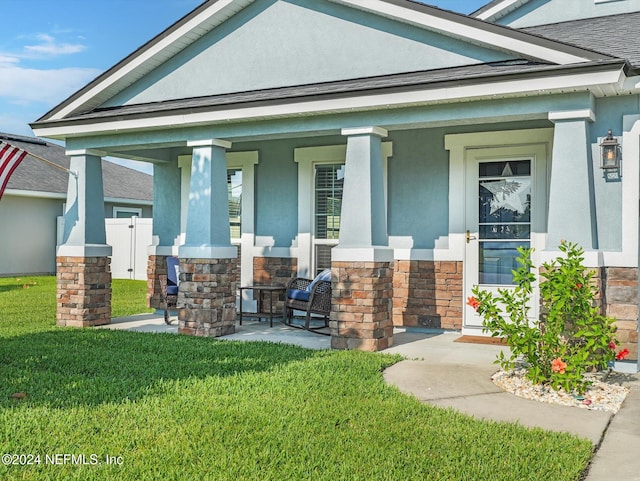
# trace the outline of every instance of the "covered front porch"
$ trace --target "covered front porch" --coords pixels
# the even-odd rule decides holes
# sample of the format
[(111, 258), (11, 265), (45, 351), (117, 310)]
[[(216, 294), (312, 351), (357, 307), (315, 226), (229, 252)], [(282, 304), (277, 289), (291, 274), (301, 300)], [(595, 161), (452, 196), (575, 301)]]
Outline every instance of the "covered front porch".
[[(223, 336), (234, 334), (238, 288), (257, 283), (284, 284), (293, 276), (312, 278), (323, 269), (332, 269), (331, 346), (337, 349), (383, 350), (393, 345), (394, 325), (482, 334), (481, 319), (464, 303), (474, 285), (511, 286), (518, 246), (534, 248), (534, 265), (558, 255), (556, 246), (563, 238), (582, 245), (600, 283), (602, 310), (618, 319), (619, 340), (637, 359), (638, 275), (638, 217), (640, 116), (627, 106), (638, 90), (624, 59), (467, 18), (414, 2), (252, 2), (233, 0), (227, 3), (206, 2), (33, 124), (36, 134), (65, 141), (75, 176), (69, 178), (64, 240), (58, 251), (58, 324), (82, 326), (110, 323), (109, 247), (105, 239), (100, 158), (110, 155), (154, 164), (154, 239), (149, 251), (149, 305), (160, 308), (160, 282), (167, 255), (180, 258), (179, 331), (186, 335)], [(610, 129), (627, 163), (601, 176), (599, 146)], [(264, 32), (278, 32), (283, 49), (263, 51), (260, 62), (249, 62), (247, 45), (264, 47)], [(256, 302), (246, 289), (245, 306)], [(535, 317), (538, 305), (535, 291), (531, 301)]]
[[(149, 248), (148, 295), (150, 307), (161, 308), (159, 275), (166, 274), (166, 256), (180, 257), (179, 333), (202, 336), (225, 336), (235, 333), (238, 287), (261, 283), (284, 284), (294, 276), (313, 278), (318, 271), (331, 267), (333, 275), (333, 305), (330, 318), (332, 348), (382, 350), (393, 345), (393, 325), (481, 334), (481, 322), (464, 301), (471, 288), (491, 272), (486, 241), (502, 241), (498, 258), (510, 271), (515, 243), (536, 247), (536, 264), (552, 254), (555, 242), (567, 237), (591, 250), (604, 242), (595, 238), (594, 213), (588, 207), (599, 197), (608, 197), (623, 210), (633, 208), (622, 203), (621, 183), (593, 183), (592, 145), (597, 141), (596, 99), (590, 94), (544, 95), (520, 101), (505, 114), (503, 103), (481, 101), (459, 104), (452, 119), (450, 106), (345, 115), (307, 117), (304, 123), (293, 119), (206, 127), (153, 128), (154, 119), (139, 123), (145, 131), (113, 132), (67, 138), (67, 147), (79, 179), (70, 178), (65, 242), (59, 249), (59, 325), (96, 325), (109, 323), (108, 247), (105, 242), (100, 212), (102, 174), (94, 166), (106, 155), (154, 163), (154, 244)], [(526, 178), (530, 188), (520, 218), (510, 221), (527, 228), (525, 235), (487, 235), (478, 214), (478, 188), (504, 178)], [(625, 293), (611, 308), (631, 318), (634, 301)], [(483, 177), (481, 166), (499, 169), (491, 178)], [(247, 291), (244, 305), (255, 306), (255, 299)], [(632, 344), (634, 326), (629, 325), (627, 341)], [(584, 209), (567, 208), (577, 199)], [(593, 266), (603, 265), (594, 250)], [(618, 273), (633, 282), (632, 271)], [(76, 294), (83, 281), (85, 295)], [(614, 246), (619, 240), (602, 238)], [(622, 187), (633, 189), (631, 180)]]

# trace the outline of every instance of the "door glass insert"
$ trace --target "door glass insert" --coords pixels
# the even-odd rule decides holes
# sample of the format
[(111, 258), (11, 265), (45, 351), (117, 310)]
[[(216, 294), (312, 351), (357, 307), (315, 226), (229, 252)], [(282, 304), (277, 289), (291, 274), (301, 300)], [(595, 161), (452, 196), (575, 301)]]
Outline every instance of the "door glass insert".
[(520, 246), (528, 248), (530, 244), (531, 226), (531, 163), (528, 159), (521, 161), (489, 162), (479, 164), (479, 284), (514, 285), (512, 271), (518, 268), (517, 259), (519, 255), (516, 249)]

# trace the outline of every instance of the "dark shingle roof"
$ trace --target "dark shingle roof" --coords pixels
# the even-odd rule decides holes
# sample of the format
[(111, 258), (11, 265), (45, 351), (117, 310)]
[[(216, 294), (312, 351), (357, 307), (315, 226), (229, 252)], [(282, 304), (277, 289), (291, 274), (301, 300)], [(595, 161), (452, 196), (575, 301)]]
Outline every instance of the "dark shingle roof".
[(640, 67), (640, 23), (640, 12), (634, 12), (608, 16), (563, 22), (524, 28), (521, 29), (522, 31), (565, 43), (621, 58), (626, 59), (635, 67)]
[(90, 112), (78, 115), (59, 121), (49, 121), (48, 124), (89, 123), (96, 121), (108, 121), (114, 118), (136, 119), (181, 113), (190, 113), (238, 108), (250, 103), (252, 106), (276, 104), (289, 101), (301, 101), (322, 98), (339, 98), (352, 95), (367, 95), (381, 90), (387, 93), (415, 90), (417, 88), (436, 88), (444, 86), (457, 86), (538, 76), (542, 74), (549, 76), (565, 74), (576, 69), (608, 69), (624, 65), (623, 61), (617, 59), (564, 66), (543, 63), (522, 59), (505, 61), (381, 76), (305, 85), (174, 100), (96, 109)]
[[(31, 156), (27, 155), (12, 175), (6, 189), (67, 194), (68, 173)], [(103, 185), (105, 197), (137, 200), (144, 201), (152, 201), (152, 191), (153, 185), (152, 176), (108, 161), (103, 160)], [(68, 168), (70, 164), (70, 158), (66, 155), (64, 147), (35, 137), (29, 137), (0, 133), (0, 140), (39, 156), (64, 168)]]

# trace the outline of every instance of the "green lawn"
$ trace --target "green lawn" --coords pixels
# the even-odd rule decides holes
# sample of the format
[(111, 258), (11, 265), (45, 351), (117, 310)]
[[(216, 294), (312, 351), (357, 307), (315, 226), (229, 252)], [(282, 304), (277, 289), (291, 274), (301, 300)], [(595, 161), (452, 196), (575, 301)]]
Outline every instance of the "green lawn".
[[(461, 414), (425, 405), (385, 384), (380, 373), (399, 358), (372, 353), (315, 351), (267, 343), (244, 343), (178, 336), (55, 327), (55, 280), (40, 278), (0, 279), (0, 452), (38, 456), (13, 459), (41, 464), (0, 466), (1, 480), (308, 480), (509, 480), (578, 481), (592, 454), (590, 442), (567, 435), (548, 433), (514, 425), (476, 421)], [(114, 282), (114, 315), (127, 315), (144, 308), (144, 283), (135, 281), (126, 289)], [(22, 391), (29, 397), (16, 401), (10, 395)]]

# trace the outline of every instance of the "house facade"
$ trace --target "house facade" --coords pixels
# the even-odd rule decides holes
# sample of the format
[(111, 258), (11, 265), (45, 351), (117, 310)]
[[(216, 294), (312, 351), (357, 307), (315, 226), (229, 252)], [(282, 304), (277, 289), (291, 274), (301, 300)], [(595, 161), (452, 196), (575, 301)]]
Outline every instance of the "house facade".
[[(63, 140), (80, 179), (68, 189), (81, 208), (64, 214), (76, 220), (58, 251), (58, 264), (102, 272), (108, 251), (99, 218), (85, 214), (101, 202), (99, 163), (104, 154), (154, 163), (154, 242), (149, 257), (150, 301), (157, 302), (157, 277), (168, 254), (181, 259), (180, 333), (216, 336), (234, 332), (236, 286), (260, 281), (281, 282), (294, 275), (309, 277), (328, 266), (333, 270), (332, 347), (379, 350), (393, 344), (393, 326), (412, 326), (481, 335), (481, 320), (465, 302), (474, 284), (492, 288), (511, 285), (517, 246), (532, 246), (536, 265), (557, 256), (560, 240), (576, 241), (586, 250), (585, 263), (597, 273), (603, 310), (618, 319), (618, 337), (637, 360), (640, 103), (640, 57), (635, 26), (640, 18), (640, 0), (507, 0), (491, 2), (469, 17), (408, 0), (209, 0), (31, 125), (38, 135)], [(110, 322), (97, 294), (83, 306), (58, 305), (58, 321), (66, 325), (87, 325)], [(613, 144), (617, 163), (603, 167), (602, 141)], [(102, 312), (102, 316), (75, 316), (77, 312)]]
[[(0, 133), (0, 139), (52, 162), (55, 166), (27, 155), (12, 175), (0, 203), (0, 276), (56, 274), (56, 247), (64, 229), (62, 221), (67, 198), (68, 174), (64, 171), (69, 167), (70, 159), (66, 156), (64, 147), (38, 138)], [(110, 219), (138, 217), (152, 218), (152, 176), (104, 160), (102, 166), (104, 186), (104, 218)]]

